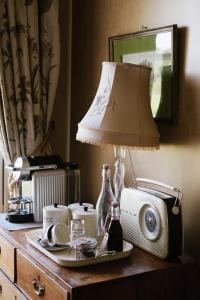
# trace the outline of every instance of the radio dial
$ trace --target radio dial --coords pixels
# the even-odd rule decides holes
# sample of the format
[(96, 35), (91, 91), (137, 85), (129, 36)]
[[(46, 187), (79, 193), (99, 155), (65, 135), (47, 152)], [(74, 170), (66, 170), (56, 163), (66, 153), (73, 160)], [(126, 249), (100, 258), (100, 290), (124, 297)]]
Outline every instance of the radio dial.
[(161, 227), (160, 215), (155, 207), (149, 204), (145, 204), (141, 209), (139, 215), (139, 222), (141, 231), (145, 238), (152, 241), (157, 239), (160, 233)]

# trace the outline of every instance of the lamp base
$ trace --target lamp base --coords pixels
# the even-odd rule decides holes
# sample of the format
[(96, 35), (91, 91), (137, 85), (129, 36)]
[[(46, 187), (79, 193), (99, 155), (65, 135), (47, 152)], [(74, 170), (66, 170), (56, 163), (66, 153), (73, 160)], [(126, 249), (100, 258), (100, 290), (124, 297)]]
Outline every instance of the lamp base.
[(121, 192), (124, 187), (125, 168), (124, 162), (126, 151), (125, 147), (121, 146), (114, 145), (113, 147), (114, 147), (115, 165), (115, 169), (113, 179), (114, 194), (117, 202), (120, 204)]

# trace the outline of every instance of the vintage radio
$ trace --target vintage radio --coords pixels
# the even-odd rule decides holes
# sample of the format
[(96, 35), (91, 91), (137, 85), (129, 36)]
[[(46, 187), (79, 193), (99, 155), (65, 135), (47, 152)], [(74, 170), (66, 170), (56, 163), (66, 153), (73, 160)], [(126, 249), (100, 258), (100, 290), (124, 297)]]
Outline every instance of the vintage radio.
[[(124, 239), (141, 248), (163, 259), (170, 257), (175, 257), (181, 255), (182, 251), (182, 228), (181, 205), (182, 193), (177, 189), (159, 182), (146, 179), (137, 178), (133, 188), (126, 188), (122, 189), (120, 206), (121, 212), (121, 222), (123, 230)], [(149, 183), (157, 187), (165, 188), (176, 194), (175, 196), (162, 191), (147, 187), (138, 187), (141, 182)]]

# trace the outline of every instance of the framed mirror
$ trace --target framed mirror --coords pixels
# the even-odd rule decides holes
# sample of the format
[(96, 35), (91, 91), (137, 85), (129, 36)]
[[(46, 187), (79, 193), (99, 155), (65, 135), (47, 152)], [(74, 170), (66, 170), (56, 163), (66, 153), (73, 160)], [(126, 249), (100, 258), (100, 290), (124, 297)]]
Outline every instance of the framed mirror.
[(177, 25), (172, 25), (154, 29), (144, 29), (143, 31), (111, 37), (109, 39), (109, 61), (139, 64), (143, 64), (152, 67), (150, 89), (150, 98), (153, 117), (157, 120), (161, 120), (173, 122), (176, 118), (177, 106)]

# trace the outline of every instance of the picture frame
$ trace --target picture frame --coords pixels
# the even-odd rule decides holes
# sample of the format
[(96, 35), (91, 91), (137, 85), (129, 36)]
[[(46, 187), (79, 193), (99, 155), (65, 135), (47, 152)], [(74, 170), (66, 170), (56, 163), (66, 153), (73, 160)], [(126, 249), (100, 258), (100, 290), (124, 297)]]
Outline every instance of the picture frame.
[(177, 35), (178, 29), (176, 24), (173, 25), (151, 29), (144, 29), (144, 30), (132, 33), (109, 37), (109, 60), (115, 62), (122, 62), (147, 65), (151, 67), (150, 98), (152, 113), (155, 120), (158, 120), (170, 122), (175, 122), (177, 113)]

